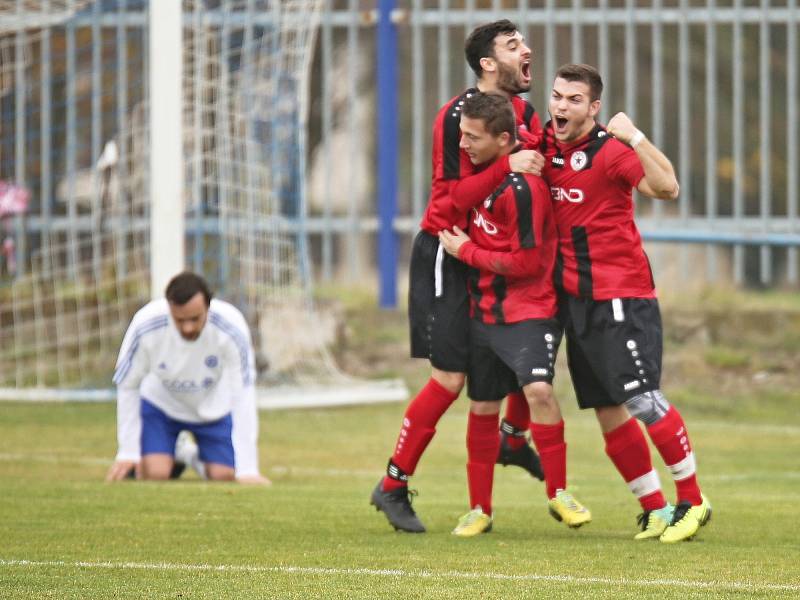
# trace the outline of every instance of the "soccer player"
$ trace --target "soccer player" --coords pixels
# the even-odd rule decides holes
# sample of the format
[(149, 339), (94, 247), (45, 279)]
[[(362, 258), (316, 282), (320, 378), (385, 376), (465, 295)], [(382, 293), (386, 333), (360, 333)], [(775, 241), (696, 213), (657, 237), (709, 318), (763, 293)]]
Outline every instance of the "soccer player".
[[(604, 129), (595, 119), (600, 109), (603, 84), (599, 73), (589, 65), (567, 64), (557, 71), (549, 103), (550, 116), (542, 146), (546, 161), (544, 174), (551, 190), (559, 235), (559, 257), (556, 268), (556, 284), (563, 292), (559, 306), (565, 330), (569, 368), (580, 408), (594, 408), (606, 441), (606, 452), (644, 508), (640, 520), (642, 530), (635, 539), (657, 539), (669, 543), (692, 538), (711, 516), (711, 506), (698, 486), (694, 456), (686, 427), (678, 410), (668, 402), (661, 390), (662, 335), (661, 320), (652, 273), (634, 219), (632, 188), (651, 198), (676, 199), (680, 190), (671, 162), (638, 130), (627, 115), (618, 112)], [(676, 482), (678, 504), (673, 508), (664, 499), (642, 430), (632, 415), (642, 422)]]
[(106, 477), (108, 481), (122, 480), (134, 468), (141, 479), (166, 481), (173, 470), (176, 440), (180, 431), (188, 431), (194, 434), (207, 479), (259, 484), (271, 483), (259, 473), (257, 449), (258, 425), (254, 391), (255, 365), (249, 329), (243, 316), (234, 306), (213, 298), (208, 283), (196, 273), (184, 272), (174, 277), (167, 286), (164, 298), (151, 301), (135, 314), (123, 340), (114, 375), (117, 392), (118, 454)]
[[(471, 400), (467, 438), (468, 461), (467, 466), (471, 510), (461, 518), (453, 533), (458, 536), (469, 537), (490, 531), (492, 526), (492, 489), (495, 457), (499, 443), (495, 432), (502, 399), (510, 392), (522, 389), (530, 406), (532, 437), (541, 456), (551, 515), (572, 527), (578, 527), (592, 520), (590, 513), (566, 491), (566, 449), (563, 418), (553, 393), (554, 361), (561, 338), (561, 328), (556, 319), (556, 294), (552, 279), (558, 241), (549, 191), (541, 177), (510, 172), (502, 184), (471, 213), (471, 239), (455, 225), (453, 233), (444, 230), (438, 235), (446, 251), (470, 266), (469, 289), (471, 310), (468, 394)], [(460, 145), (474, 165), (486, 165), (511, 152), (516, 145), (515, 118), (511, 103), (503, 95), (476, 93), (466, 100), (462, 108)]]
[[(469, 157), (459, 149), (461, 108), (465, 100), (478, 91), (495, 91), (511, 98), (521, 136), (532, 145), (538, 145), (539, 138), (530, 136), (530, 132), (540, 133), (540, 121), (533, 107), (517, 95), (530, 89), (530, 51), (514, 24), (506, 19), (477, 27), (469, 36), (465, 45), (466, 59), (478, 78), (477, 86), (452, 99), (441, 108), (434, 121), (432, 154), (433, 174), (430, 199), (412, 250), (410, 273), (409, 314), (412, 357), (429, 359), (432, 369), (431, 378), (406, 409), (401, 430), (384, 476), (373, 491), (369, 502), (384, 514), (396, 530), (419, 533), (426, 531), (410, 504), (408, 481), (434, 434), (439, 419), (458, 396), (464, 385), (468, 361), (469, 312), (465, 265), (447, 255), (439, 245), (438, 232), (456, 226), (466, 229), (467, 214), (453, 207), (454, 190), (460, 185), (464, 194), (497, 174), (493, 171), (475, 175)], [(531, 417), (523, 394), (510, 395), (501, 435), (501, 449), (496, 458), (500, 463), (520, 465), (539, 479), (543, 477), (538, 457), (524, 437)], [(497, 161), (502, 172), (540, 170), (542, 157), (528, 149)]]

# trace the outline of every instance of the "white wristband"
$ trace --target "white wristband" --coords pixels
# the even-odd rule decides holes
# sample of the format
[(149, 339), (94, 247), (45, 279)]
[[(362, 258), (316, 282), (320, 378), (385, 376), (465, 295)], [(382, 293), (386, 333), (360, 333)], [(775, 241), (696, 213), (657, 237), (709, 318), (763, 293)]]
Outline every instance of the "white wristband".
[(643, 132), (637, 129), (634, 135), (630, 138), (629, 142), (629, 146), (635, 149), (638, 144), (646, 137)]

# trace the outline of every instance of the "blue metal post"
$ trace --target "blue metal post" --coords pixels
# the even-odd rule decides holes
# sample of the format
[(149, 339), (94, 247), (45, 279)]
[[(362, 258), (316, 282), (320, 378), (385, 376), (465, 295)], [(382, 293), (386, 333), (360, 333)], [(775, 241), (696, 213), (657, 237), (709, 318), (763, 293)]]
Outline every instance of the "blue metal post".
[(397, 165), (398, 131), (397, 86), (397, 36), (396, 29), (391, 19), (396, 0), (379, 0), (379, 11), (377, 33), (378, 138), (377, 143), (378, 167), (378, 206), (379, 218), (378, 247), (380, 282), (380, 308), (395, 308), (397, 304), (397, 236), (394, 230), (394, 220), (397, 210)]

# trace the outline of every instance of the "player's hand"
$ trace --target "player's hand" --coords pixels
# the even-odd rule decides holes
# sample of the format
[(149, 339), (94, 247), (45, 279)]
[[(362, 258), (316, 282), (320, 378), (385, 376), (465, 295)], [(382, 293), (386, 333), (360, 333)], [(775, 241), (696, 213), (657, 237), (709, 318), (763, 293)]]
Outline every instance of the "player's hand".
[(268, 486), (272, 485), (271, 480), (259, 474), (255, 475), (249, 475), (236, 477), (236, 482), (247, 485), (255, 485)]
[(464, 243), (469, 242), (470, 240), (469, 236), (459, 228), (454, 225), (452, 233), (446, 230), (439, 231), (439, 240), (447, 253), (457, 258), (459, 257), (459, 252)]
[(534, 150), (521, 150), (509, 155), (509, 164), (512, 172), (525, 173), (540, 176), (545, 162), (544, 157), (538, 152)]
[(629, 117), (624, 112), (619, 112), (609, 121), (606, 128), (608, 133), (612, 135), (622, 142), (627, 144), (636, 133), (638, 131), (636, 127)]
[(106, 475), (105, 481), (108, 482), (120, 481), (125, 479), (133, 468), (137, 479), (140, 479), (140, 468), (138, 462), (126, 460), (117, 460), (111, 466)]

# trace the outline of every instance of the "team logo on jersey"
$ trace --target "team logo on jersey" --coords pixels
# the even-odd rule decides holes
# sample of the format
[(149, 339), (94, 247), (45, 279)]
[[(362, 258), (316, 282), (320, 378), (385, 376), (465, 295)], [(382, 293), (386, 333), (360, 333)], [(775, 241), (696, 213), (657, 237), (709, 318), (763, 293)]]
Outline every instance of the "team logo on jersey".
[(202, 387), (207, 390), (207, 389), (211, 388), (214, 384), (214, 379), (209, 377), (206, 377), (202, 382)]
[(584, 194), (581, 189), (575, 188), (566, 189), (558, 187), (552, 187), (550, 188), (552, 200), (556, 202), (563, 201), (567, 201), (573, 203), (582, 203), (584, 200)]
[(217, 367), (218, 363), (218, 357), (214, 355), (210, 355), (205, 358), (205, 365), (209, 368), (213, 368)]
[(498, 231), (498, 227), (489, 221), (480, 213), (477, 210), (473, 209), (475, 213), (475, 217), (473, 223), (485, 231), (489, 235), (496, 235)]
[(158, 366), (159, 369), (162, 370), (166, 370), (167, 368), (167, 366), (165, 362), (161, 362)]
[(573, 154), (570, 159), (570, 165), (574, 171), (580, 171), (586, 166), (587, 162), (587, 157), (586, 153), (582, 151), (578, 151)]

